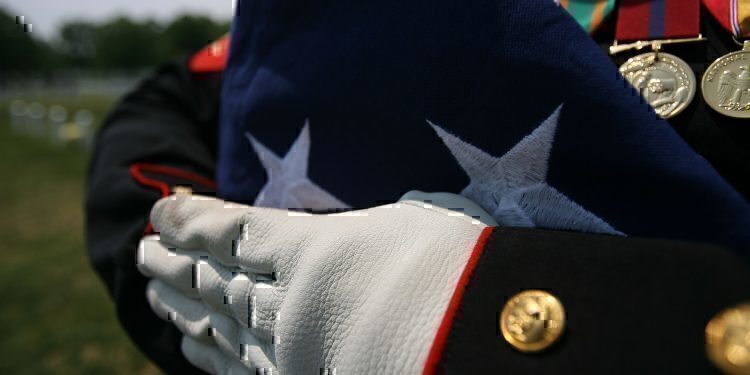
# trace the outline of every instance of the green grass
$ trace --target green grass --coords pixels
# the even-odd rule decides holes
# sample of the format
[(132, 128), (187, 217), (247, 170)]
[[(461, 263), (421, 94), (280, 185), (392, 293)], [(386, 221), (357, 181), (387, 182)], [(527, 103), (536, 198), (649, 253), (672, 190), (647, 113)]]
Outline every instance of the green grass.
[[(112, 302), (86, 259), (83, 236), (83, 190), (88, 153), (73, 147), (54, 147), (46, 141), (11, 133), (8, 121), (8, 102), (0, 102), (0, 224), (0, 295), (1, 299), (0, 322), (3, 332), (0, 342), (0, 374), (154, 374), (159, 372), (134, 346), (117, 323)], [(44, 104), (61, 104), (71, 112), (82, 107), (93, 110), (99, 122), (112, 104), (110, 99), (94, 98), (36, 98)]]

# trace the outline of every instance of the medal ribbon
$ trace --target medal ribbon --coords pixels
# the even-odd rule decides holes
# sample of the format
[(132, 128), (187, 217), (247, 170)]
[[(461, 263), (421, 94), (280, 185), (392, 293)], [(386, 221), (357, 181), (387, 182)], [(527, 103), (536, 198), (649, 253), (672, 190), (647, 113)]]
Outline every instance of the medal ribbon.
[(712, 14), (722, 25), (726, 29), (738, 37), (746, 36), (750, 36), (750, 1), (746, 0), (703, 0), (706, 6)]
[(697, 37), (700, 33), (700, 0), (621, 0), (619, 7), (616, 34), (616, 41), (621, 42)]
[(559, 4), (568, 11), (581, 26), (590, 34), (594, 32), (602, 23), (606, 18), (615, 8), (615, 0), (558, 0)]

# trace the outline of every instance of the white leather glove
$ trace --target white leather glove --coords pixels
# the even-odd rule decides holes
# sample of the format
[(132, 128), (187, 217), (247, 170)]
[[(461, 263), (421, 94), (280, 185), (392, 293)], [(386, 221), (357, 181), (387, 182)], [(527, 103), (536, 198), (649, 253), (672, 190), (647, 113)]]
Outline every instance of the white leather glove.
[[(184, 334), (182, 349), (189, 361), (205, 371), (221, 374), (250, 373), (297, 374), (408, 374), (421, 373), (458, 280), (483, 229), (494, 222), (487, 213), (467, 199), (453, 194), (410, 192), (399, 203), (342, 214), (312, 215), (267, 208), (250, 207), (198, 196), (178, 195), (162, 199), (153, 207), (151, 219), (160, 236), (148, 236), (139, 244), (138, 265), (143, 274), (154, 279), (148, 284), (147, 297), (153, 309), (160, 317), (172, 321)], [(478, 220), (438, 206), (460, 208)], [(433, 201), (429, 205), (414, 199)]]

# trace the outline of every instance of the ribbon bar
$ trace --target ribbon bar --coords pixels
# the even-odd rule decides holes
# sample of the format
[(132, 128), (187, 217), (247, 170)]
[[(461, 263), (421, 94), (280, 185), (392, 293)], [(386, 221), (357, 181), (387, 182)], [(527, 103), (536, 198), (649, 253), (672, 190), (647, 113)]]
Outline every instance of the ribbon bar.
[(744, 0), (704, 0), (705, 5), (715, 18), (720, 22), (723, 27), (737, 37), (746, 37), (750, 36), (750, 1)]
[(619, 10), (616, 33), (616, 40), (620, 42), (668, 39), (693, 38), (700, 34), (700, 0), (621, 0)]
[(570, 15), (590, 34), (594, 33), (606, 18), (615, 8), (615, 0), (558, 0), (558, 4), (567, 10)]

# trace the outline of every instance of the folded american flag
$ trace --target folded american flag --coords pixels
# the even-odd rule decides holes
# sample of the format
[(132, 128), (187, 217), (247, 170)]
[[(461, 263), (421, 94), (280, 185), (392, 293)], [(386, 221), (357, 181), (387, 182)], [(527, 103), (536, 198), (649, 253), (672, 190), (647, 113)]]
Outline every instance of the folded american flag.
[(566, 12), (550, 0), (312, 1), (238, 1), (222, 100), (218, 171), (219, 194), (222, 198), (281, 208), (323, 209), (371, 206), (395, 200), (409, 190), (459, 192), (480, 204), (502, 225), (702, 241), (722, 244), (746, 253), (750, 245), (750, 205), (677, 135), (666, 121), (660, 119), (620, 75), (616, 68)]

